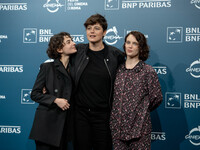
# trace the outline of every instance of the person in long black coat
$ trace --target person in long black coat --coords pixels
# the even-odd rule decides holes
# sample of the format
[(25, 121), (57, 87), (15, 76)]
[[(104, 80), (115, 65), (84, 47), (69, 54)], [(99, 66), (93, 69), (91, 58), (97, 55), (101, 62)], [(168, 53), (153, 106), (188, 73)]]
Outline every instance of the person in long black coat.
[(70, 67), (69, 62), (70, 55), (76, 52), (75, 44), (72, 40), (70, 34), (65, 32), (60, 33), (55, 35), (51, 37), (48, 47), (47, 51), (48, 57), (55, 60), (52, 62), (44, 63), (40, 65), (40, 70), (32, 90), (31, 99), (39, 104), (36, 111), (34, 120), (33, 124), (29, 138), (35, 140), (37, 150), (62, 150), (67, 149), (67, 142), (70, 138), (69, 131), (70, 129), (68, 128), (71, 121), (70, 118), (70, 100), (72, 88), (72, 81), (69, 74)]

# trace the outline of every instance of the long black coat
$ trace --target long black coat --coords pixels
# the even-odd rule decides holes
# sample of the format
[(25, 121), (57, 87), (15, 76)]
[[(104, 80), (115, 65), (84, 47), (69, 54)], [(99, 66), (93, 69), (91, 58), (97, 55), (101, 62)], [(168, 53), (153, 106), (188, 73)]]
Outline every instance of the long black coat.
[[(64, 111), (55, 104), (54, 101), (57, 98), (64, 98), (70, 101), (72, 86), (72, 82), (70, 77), (61, 62), (57, 59), (54, 62), (46, 63), (41, 64), (39, 73), (35, 82), (31, 95), (31, 99), (40, 104), (37, 108), (31, 132), (29, 138), (55, 146), (59, 146), (63, 134), (64, 130), (68, 124), (71, 120), (69, 119), (70, 109), (66, 111)], [(42, 91), (45, 86), (47, 92), (44, 95)], [(65, 123), (66, 120), (66, 125)]]

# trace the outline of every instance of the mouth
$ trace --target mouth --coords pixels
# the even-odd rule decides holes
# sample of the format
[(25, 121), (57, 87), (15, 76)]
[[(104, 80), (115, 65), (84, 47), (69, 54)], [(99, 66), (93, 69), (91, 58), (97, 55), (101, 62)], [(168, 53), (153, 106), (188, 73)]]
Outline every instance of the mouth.
[(95, 35), (91, 35), (88, 37), (94, 38), (97, 36)]
[(131, 50), (127, 50), (128, 53), (131, 53), (133, 51)]

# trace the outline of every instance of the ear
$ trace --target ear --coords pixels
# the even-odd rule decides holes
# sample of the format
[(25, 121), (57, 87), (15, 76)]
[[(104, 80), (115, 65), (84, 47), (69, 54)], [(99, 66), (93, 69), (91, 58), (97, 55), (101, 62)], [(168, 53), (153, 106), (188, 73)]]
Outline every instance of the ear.
[(105, 36), (107, 31), (106, 29), (103, 33), (103, 36)]
[(63, 50), (61, 49), (57, 49), (58, 54), (59, 53), (63, 53)]

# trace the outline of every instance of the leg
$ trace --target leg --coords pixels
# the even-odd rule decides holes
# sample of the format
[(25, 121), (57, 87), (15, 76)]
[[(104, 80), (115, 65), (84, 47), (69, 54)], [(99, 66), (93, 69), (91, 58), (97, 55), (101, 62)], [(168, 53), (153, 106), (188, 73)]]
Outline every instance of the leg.
[(36, 145), (36, 150), (59, 150), (59, 148), (54, 146), (52, 146), (48, 144), (42, 143), (44, 142), (35, 141)]
[(74, 149), (77, 150), (91, 150), (91, 142), (90, 125), (88, 120), (89, 114), (85, 110), (81, 110), (77, 108), (75, 112), (75, 134)]
[(96, 150), (112, 150), (112, 143), (111, 134), (109, 126), (109, 119), (110, 113), (108, 112), (91, 112), (91, 118), (92, 132), (92, 137), (93, 149)]

